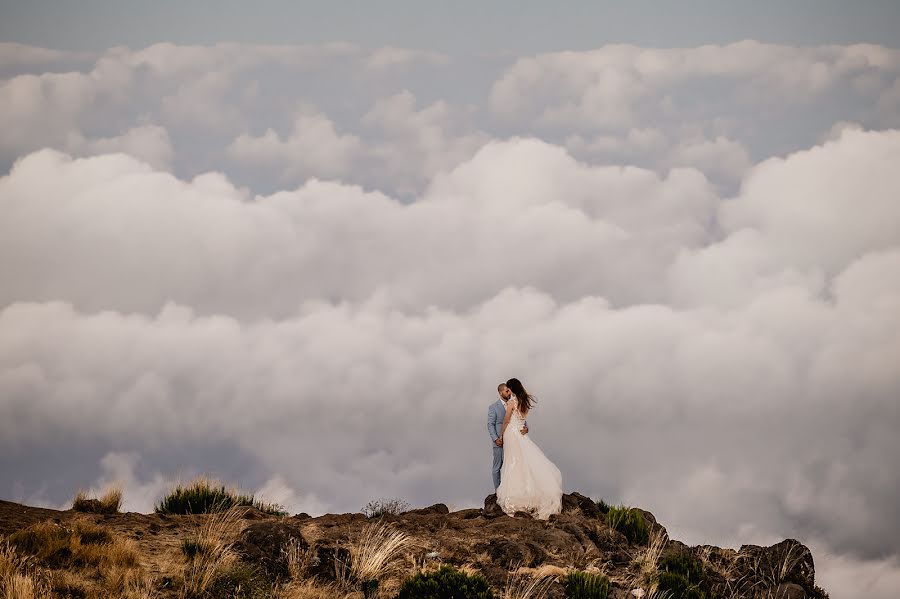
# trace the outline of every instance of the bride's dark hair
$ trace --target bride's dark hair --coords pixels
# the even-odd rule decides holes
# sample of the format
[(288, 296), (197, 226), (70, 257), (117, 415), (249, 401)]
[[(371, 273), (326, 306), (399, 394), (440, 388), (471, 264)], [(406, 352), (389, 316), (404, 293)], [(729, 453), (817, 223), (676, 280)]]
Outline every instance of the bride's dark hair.
[(528, 393), (521, 382), (516, 378), (511, 378), (505, 383), (511, 392), (516, 396), (518, 408), (523, 414), (527, 413), (530, 409), (533, 403), (536, 403), (536, 399)]

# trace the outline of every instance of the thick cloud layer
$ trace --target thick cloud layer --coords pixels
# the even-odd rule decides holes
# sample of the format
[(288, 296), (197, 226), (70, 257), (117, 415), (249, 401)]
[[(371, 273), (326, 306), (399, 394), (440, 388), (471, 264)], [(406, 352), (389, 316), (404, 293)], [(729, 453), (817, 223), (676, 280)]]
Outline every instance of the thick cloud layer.
[[(440, 98), (427, 80), (436, 70), (457, 68), (452, 57), (392, 48), (368, 51), (342, 44), (307, 47), (246, 46), (118, 48), (94, 57), (0, 45), (7, 134), (0, 145), (11, 166), (0, 182), (0, 461), (4, 498), (62, 506), (77, 487), (125, 481), (127, 509), (148, 510), (174, 479), (209, 471), (300, 512), (356, 510), (371, 498), (400, 495), (415, 504), (475, 505), (490, 491), (488, 439), (482, 421), (497, 382), (517, 375), (539, 396), (531, 433), (563, 470), (565, 488), (647, 507), (684, 541), (737, 545), (795, 536), (817, 548), (824, 584), (850, 590), (855, 576), (884, 598), (897, 576), (900, 482), (887, 456), (900, 455), (900, 173), (900, 130), (894, 130), (897, 51), (870, 46), (805, 49), (747, 43), (710, 49), (652, 50), (625, 47), (525, 58), (496, 68), (496, 79), (464, 102)], [(796, 114), (790, 106), (821, 106), (823, 117), (791, 131), (759, 132)], [(678, 96), (700, 80), (730, 89), (723, 99), (688, 105)], [(832, 95), (850, 84), (852, 101)]]

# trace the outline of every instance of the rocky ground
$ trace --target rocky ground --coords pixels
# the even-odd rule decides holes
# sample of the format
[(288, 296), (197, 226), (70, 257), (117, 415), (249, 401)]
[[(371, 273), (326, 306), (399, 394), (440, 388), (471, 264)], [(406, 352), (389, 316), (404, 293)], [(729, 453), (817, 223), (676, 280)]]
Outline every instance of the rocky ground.
[[(634, 542), (608, 525), (606, 514), (590, 499), (577, 493), (564, 495), (564, 512), (542, 522), (524, 514), (508, 517), (497, 507), (494, 496), (487, 497), (484, 508), (451, 512), (442, 504), (370, 520), (362, 513), (282, 516), (268, 515), (252, 508), (243, 508), (234, 520), (230, 546), (241, 563), (250, 564), (277, 588), (274, 597), (358, 596), (342, 569), (357, 556), (366, 533), (378, 524), (403, 533), (407, 540), (386, 572), (379, 596), (393, 597), (403, 577), (446, 564), (485, 576), (500, 596), (524, 597), (524, 580), (540, 582), (531, 597), (564, 597), (561, 576), (572, 570), (604, 573), (612, 582), (614, 598), (651, 597), (658, 577), (658, 567), (669, 556), (686, 556), (701, 567), (703, 579), (696, 590), (706, 597), (799, 599), (827, 597), (815, 584), (814, 561), (809, 549), (790, 538), (770, 547), (744, 546), (737, 550), (706, 546), (690, 547), (668, 538), (665, 529), (649, 512), (639, 511), (651, 530), (647, 541)], [(114, 514), (101, 515), (43, 509), (0, 501), (0, 536), (18, 541), (19, 551), (35, 553), (28, 565), (34, 572), (45, 573), (51, 597), (183, 597), (186, 593), (185, 539), (196, 539), (211, 517), (206, 515)], [(47, 523), (66, 529), (86, 520), (133, 547), (138, 558), (132, 567), (144, 584), (139, 592), (121, 573), (112, 576), (101, 560), (89, 568), (84, 560), (59, 560), (21, 542), (22, 532)], [(305, 589), (319, 588), (322, 594), (277, 594), (278, 583), (285, 589), (292, 576), (297, 579), (297, 564), (289, 559), (291, 546), (302, 555)]]

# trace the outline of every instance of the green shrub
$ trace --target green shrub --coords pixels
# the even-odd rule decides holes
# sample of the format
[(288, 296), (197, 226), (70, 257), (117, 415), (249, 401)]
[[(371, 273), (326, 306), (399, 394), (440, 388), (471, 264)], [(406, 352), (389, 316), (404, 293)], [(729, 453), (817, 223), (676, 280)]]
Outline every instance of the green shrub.
[(363, 507), (362, 512), (367, 518), (376, 518), (387, 514), (394, 515), (398, 515), (410, 509), (409, 503), (401, 499), (393, 498), (391, 499), (382, 499), (370, 501)]
[(602, 498), (597, 501), (597, 503), (598, 509), (602, 512), (600, 513), (606, 514), (610, 511), (611, 507), (609, 504), (607, 504)]
[(610, 592), (610, 582), (604, 575), (596, 573), (580, 572), (571, 572), (564, 577), (563, 584), (565, 591), (565, 596), (570, 599), (608, 599)]
[(665, 571), (683, 576), (691, 583), (698, 584), (703, 580), (705, 575), (703, 566), (700, 561), (696, 559), (688, 553), (682, 552), (665, 555), (659, 562), (657, 569), (661, 571)]
[(706, 594), (700, 587), (704, 580), (705, 574), (702, 564), (688, 553), (676, 553), (664, 556), (658, 564), (657, 585), (660, 590), (668, 591), (673, 599), (706, 599)]
[(430, 573), (421, 573), (404, 581), (399, 592), (398, 599), (493, 599), (493, 594), (486, 579), (480, 575), (468, 575), (449, 566), (443, 566), (440, 570)]
[(607, 525), (611, 528), (624, 534), (631, 543), (644, 544), (649, 540), (649, 528), (646, 521), (643, 516), (639, 511), (627, 506), (610, 507), (606, 516)]
[(706, 594), (696, 585), (689, 582), (685, 577), (681, 575), (663, 571), (657, 573), (657, 586), (660, 591), (665, 591), (671, 599), (706, 599)]
[(258, 500), (251, 494), (242, 494), (208, 480), (200, 478), (186, 485), (177, 485), (155, 508), (156, 513), (169, 514), (197, 514), (224, 511), (236, 506), (242, 506), (253, 507), (265, 513), (276, 515), (288, 515), (278, 504), (265, 503)]

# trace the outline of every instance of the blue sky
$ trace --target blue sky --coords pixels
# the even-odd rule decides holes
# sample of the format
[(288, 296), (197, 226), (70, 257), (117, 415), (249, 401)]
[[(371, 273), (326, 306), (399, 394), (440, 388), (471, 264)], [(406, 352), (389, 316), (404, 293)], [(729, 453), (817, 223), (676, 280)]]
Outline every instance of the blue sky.
[(484, 2), (360, 1), (306, 2), (262, 0), (254, 2), (225, 1), (62, 1), (36, 0), (21, 2), (5, 0), (0, 4), (0, 39), (60, 49), (97, 50), (116, 45), (141, 46), (161, 41), (208, 44), (220, 41), (284, 43), (303, 43), (342, 40), (369, 46), (394, 45), (431, 49), (454, 53), (483, 52), (531, 52), (584, 49), (619, 42), (661, 47), (684, 46), (749, 39), (798, 45), (868, 42), (897, 47), (900, 27), (900, 2), (885, 0), (842, 1), (836, 0), (807, 0), (751, 2), (714, 1), (617, 2), (601, 1), (537, 2), (533, 0)]

